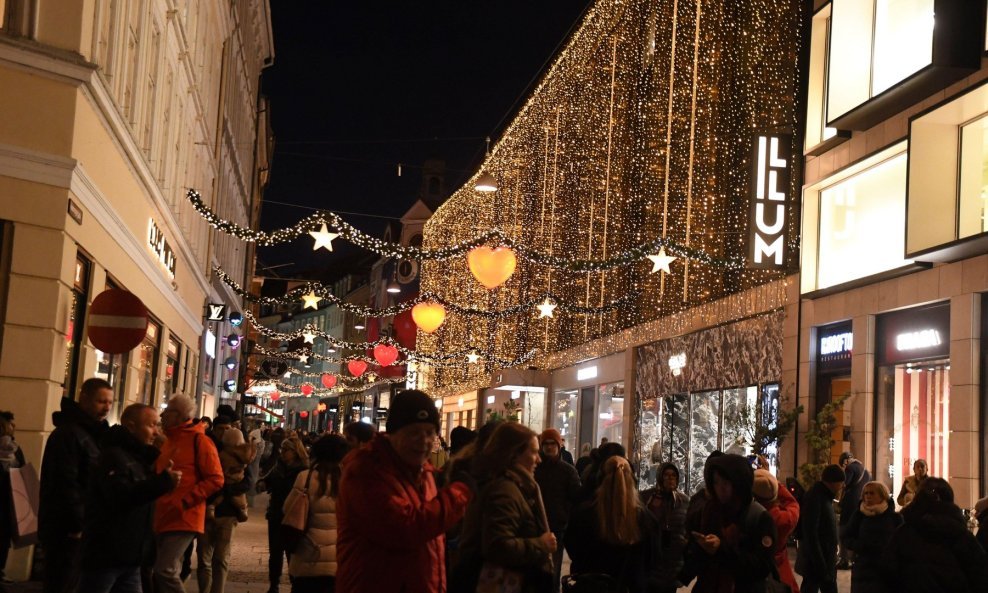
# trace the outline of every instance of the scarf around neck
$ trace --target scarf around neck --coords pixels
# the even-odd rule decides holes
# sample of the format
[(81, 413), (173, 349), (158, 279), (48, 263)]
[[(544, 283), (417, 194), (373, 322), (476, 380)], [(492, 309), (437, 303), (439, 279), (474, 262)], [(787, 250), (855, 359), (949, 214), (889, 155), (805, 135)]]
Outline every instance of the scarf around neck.
[(863, 501), (860, 505), (860, 510), (863, 515), (871, 517), (885, 513), (888, 508), (888, 501), (882, 501), (881, 503), (874, 505), (866, 505)]

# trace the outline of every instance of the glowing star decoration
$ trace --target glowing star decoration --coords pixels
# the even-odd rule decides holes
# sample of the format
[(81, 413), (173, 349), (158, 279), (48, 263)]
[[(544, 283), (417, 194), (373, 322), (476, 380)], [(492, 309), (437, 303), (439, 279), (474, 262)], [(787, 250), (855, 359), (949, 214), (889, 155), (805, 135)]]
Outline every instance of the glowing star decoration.
[(300, 356), (299, 354), (298, 360), (303, 364), (309, 364), (310, 358), (310, 356), (305, 354), (301, 354)]
[(478, 362), (480, 357), (477, 353), (473, 352), (472, 352), (466, 355), (466, 357), (469, 364), (474, 364)]
[(658, 254), (646, 256), (653, 262), (653, 267), (650, 273), (654, 273), (660, 271), (671, 274), (669, 264), (678, 258), (676, 257), (667, 255), (663, 246), (660, 250)]
[(412, 318), (416, 325), (425, 333), (431, 333), (438, 329), (445, 320), (446, 312), (444, 307), (440, 304), (436, 302), (427, 301), (415, 305), (412, 309)]
[(539, 318), (547, 317), (548, 318), (553, 318), (553, 312), (557, 305), (553, 303), (547, 298), (544, 302), (536, 307), (539, 311)]
[(336, 385), (337, 381), (337, 377), (332, 374), (326, 373), (321, 376), (321, 382), (324, 387), (328, 389), (332, 388)]
[(322, 247), (331, 252), (333, 251), (332, 244), (333, 240), (340, 236), (338, 233), (334, 233), (328, 232), (327, 224), (323, 223), (319, 231), (310, 231), (309, 233), (315, 241), (313, 247), (313, 251), (315, 251)]
[(318, 303), (323, 298), (313, 292), (307, 294), (302, 296), (303, 302), (303, 309), (310, 308), (318, 310)]
[(468, 251), (467, 258), (470, 271), (477, 280), (488, 289), (493, 289), (504, 283), (514, 273), (517, 263), (515, 254), (509, 247), (499, 247), (493, 250), (486, 246), (481, 246)]
[(393, 345), (387, 344), (377, 344), (372, 351), (375, 359), (381, 367), (386, 367), (391, 365), (398, 359), (398, 350)]
[(367, 363), (361, 360), (352, 360), (347, 363), (347, 368), (351, 374), (355, 377), (359, 377), (364, 373), (367, 368)]
[(318, 336), (307, 329), (302, 335), (304, 343), (314, 344), (314, 339)]

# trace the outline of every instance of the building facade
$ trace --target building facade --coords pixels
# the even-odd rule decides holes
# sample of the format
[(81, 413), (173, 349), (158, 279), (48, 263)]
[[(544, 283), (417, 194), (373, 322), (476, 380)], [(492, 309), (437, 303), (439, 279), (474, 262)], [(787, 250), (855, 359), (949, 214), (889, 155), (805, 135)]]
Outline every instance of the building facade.
[[(0, 8), (0, 99), (6, 123), (0, 127), (0, 283), (2, 330), (0, 347), (0, 407), (16, 413), (19, 441), (29, 460), (37, 464), (61, 397), (75, 398), (82, 381), (93, 376), (108, 379), (117, 394), (111, 421), (131, 402), (159, 405), (172, 393), (185, 392), (211, 407), (224, 378), (218, 365), (229, 353), (216, 345), (234, 331), (226, 321), (208, 324), (206, 303), (223, 303), (229, 310), (242, 308), (238, 298), (212, 281), (212, 266), (219, 265), (241, 281), (252, 267), (252, 254), (234, 240), (215, 234), (186, 201), (190, 187), (223, 216), (245, 226), (254, 224), (269, 151), (265, 106), (259, 92), (259, 72), (274, 57), (267, 0), (224, 2), (151, 2), (7, 0)], [(98, 351), (87, 339), (87, 311), (94, 298), (108, 288), (122, 288), (139, 297), (151, 315), (144, 343), (128, 353), (112, 355)]]
[(985, 293), (988, 289), (987, 145), (988, 97), (984, 3), (931, 0), (914, 2), (890, 12), (890, 3), (881, 1), (833, 0), (815, 2), (810, 43), (809, 91), (805, 124), (799, 373), (799, 398), (811, 415), (836, 397), (846, 395), (833, 455), (848, 449), (865, 464), (875, 478), (897, 493), (916, 459), (927, 459), (931, 474), (949, 480), (960, 506), (969, 507), (984, 494), (985, 360), (983, 350)]

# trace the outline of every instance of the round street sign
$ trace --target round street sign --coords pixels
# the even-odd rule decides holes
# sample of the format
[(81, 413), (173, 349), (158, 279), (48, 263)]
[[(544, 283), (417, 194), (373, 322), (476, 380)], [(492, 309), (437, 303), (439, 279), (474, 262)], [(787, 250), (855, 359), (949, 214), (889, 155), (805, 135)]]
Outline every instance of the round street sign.
[(91, 304), (88, 316), (88, 337), (95, 347), (103, 352), (111, 354), (121, 354), (131, 350), (140, 344), (146, 335), (148, 323), (148, 311), (139, 298), (131, 293), (121, 289), (108, 289), (98, 295)]

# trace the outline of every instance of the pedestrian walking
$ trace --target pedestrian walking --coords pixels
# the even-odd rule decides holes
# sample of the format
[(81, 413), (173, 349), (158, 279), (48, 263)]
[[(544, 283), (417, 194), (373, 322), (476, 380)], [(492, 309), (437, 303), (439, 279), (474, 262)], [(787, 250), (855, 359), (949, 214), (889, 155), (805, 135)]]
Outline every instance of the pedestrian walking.
[(153, 537), (152, 526), (155, 500), (175, 487), (183, 475), (168, 465), (158, 473), (154, 468), (160, 452), (152, 445), (158, 434), (159, 415), (153, 407), (138, 403), (126, 407), (121, 416), (121, 424), (109, 429), (101, 442), (102, 449), (90, 480), (85, 507), (85, 521), (82, 540), (82, 572), (78, 593), (142, 593), (141, 568), (150, 565), (153, 557)]
[(780, 581), (788, 586), (793, 593), (799, 593), (799, 588), (788, 555), (788, 539), (797, 526), (800, 515), (800, 507), (793, 495), (785, 487), (781, 487), (776, 478), (767, 469), (756, 469), (755, 473), (753, 491), (755, 498), (769, 513), (776, 527), (776, 541), (774, 551), (774, 560)]
[(281, 535), (281, 524), (284, 517), (284, 504), (299, 474), (308, 467), (308, 453), (298, 438), (294, 435), (289, 438), (281, 440), (278, 453), (278, 460), (270, 472), (258, 482), (259, 492), (269, 492), (269, 502), (266, 514), (269, 554), (268, 569), (269, 586), (268, 593), (278, 593), (283, 569), (283, 556), (290, 562), (291, 554), (285, 550)]
[(357, 421), (349, 423), (344, 427), (343, 434), (351, 448), (356, 449), (371, 442), (376, 433), (375, 429), (371, 424)]
[(871, 481), (871, 475), (860, 461), (849, 452), (843, 452), (839, 458), (839, 464), (845, 472), (845, 486), (839, 504), (839, 528), (840, 544), (838, 556), (838, 569), (845, 570), (850, 569), (855, 559), (853, 551), (847, 549), (843, 535), (853, 515), (859, 509), (864, 486)]
[[(546, 430), (539, 436), (541, 461), (535, 469), (534, 476), (541, 492), (550, 529), (559, 543), (563, 541), (571, 512), (579, 494), (581, 483), (574, 466), (562, 460), (561, 456), (562, 438), (557, 430), (551, 428)], [(563, 557), (563, 546), (557, 546), (552, 558), (554, 571), (553, 584), (553, 591), (559, 591), (560, 574)]]
[(902, 507), (908, 506), (921, 486), (923, 481), (928, 477), (928, 465), (925, 459), (917, 459), (913, 464), (913, 474), (907, 477), (904, 481), (897, 497), (896, 502)]
[(474, 592), (480, 587), (492, 587), (505, 580), (519, 583), (518, 590), (524, 593), (549, 593), (552, 588), (551, 556), (558, 544), (548, 525), (534, 471), (540, 460), (538, 438), (534, 431), (516, 422), (504, 422), (496, 427), (474, 463), (475, 469), (483, 478), (484, 484), (476, 500), (471, 504), (464, 519), (460, 545), (460, 562), (454, 568), (455, 578), (450, 584), (450, 593)]
[[(645, 550), (651, 550), (644, 545), (649, 528), (646, 523), (649, 519), (642, 505), (629, 462), (622, 456), (610, 456), (601, 467), (600, 483), (591, 500), (580, 504), (574, 511), (570, 526), (566, 532), (565, 547), (572, 561), (570, 575), (578, 582), (581, 576), (594, 575), (594, 585), (616, 593), (645, 591)], [(599, 575), (606, 575), (609, 579), (602, 579)]]
[(157, 540), (154, 580), (157, 593), (185, 593), (180, 574), (184, 553), (196, 536), (204, 532), (207, 498), (223, 487), (223, 475), (216, 448), (211, 439), (205, 435), (205, 425), (192, 420), (195, 404), (188, 396), (179, 394), (171, 398), (161, 416), (161, 423), (167, 438), (156, 464), (156, 471), (162, 471), (171, 463), (172, 469), (182, 473), (182, 479), (174, 490), (158, 499), (155, 507), (154, 528)]
[(0, 585), (8, 585), (13, 583), (7, 578), (4, 570), (12, 543), (14, 517), (10, 470), (25, 466), (25, 459), (22, 451), (14, 439), (16, 426), (13, 413), (6, 411), (0, 411)]
[(314, 443), (310, 451), (310, 469), (299, 474), (285, 503), (286, 508), (292, 505), (295, 497), (306, 496), (309, 500), (306, 532), (289, 559), (289, 572), (292, 578), (292, 593), (334, 593), (338, 565), (337, 560), (338, 524), (336, 512), (341, 473), (340, 464), (350, 447), (342, 436), (328, 434), (321, 437)]
[(594, 451), (591, 447), (590, 443), (582, 443), (580, 450), (580, 454), (574, 465), (582, 479), (583, 472), (593, 463), (593, 458), (591, 454)]
[(667, 462), (660, 465), (657, 473), (659, 480), (657, 485), (640, 493), (645, 510), (654, 518), (654, 532), (651, 543), (658, 549), (649, 558), (656, 558), (655, 562), (646, 567), (648, 588), (649, 593), (674, 593), (679, 586), (678, 575), (683, 566), (683, 560), (687, 542), (686, 518), (689, 500), (679, 489), (680, 473), (675, 464)]
[(898, 593), (980, 593), (988, 591), (988, 556), (968, 530), (966, 520), (960, 508), (955, 504), (953, 490), (944, 479), (928, 477), (921, 484), (910, 504), (901, 511), (905, 523), (894, 532), (881, 557), (880, 564), (889, 590)]
[(881, 566), (881, 557), (894, 532), (903, 522), (902, 516), (896, 513), (888, 490), (882, 482), (873, 481), (865, 485), (860, 506), (853, 515), (844, 534), (847, 546), (855, 553), (855, 562), (851, 570), (851, 593), (893, 593), (885, 586)]
[(624, 457), (627, 455), (625, 449), (620, 443), (612, 442), (608, 442), (604, 438), (602, 445), (596, 449), (596, 455), (591, 454), (592, 463), (586, 468), (580, 476), (581, 482), (581, 490), (579, 496), (579, 502), (591, 500), (594, 496), (602, 478), (602, 468), (604, 463), (611, 457), (617, 456)]
[(339, 537), (336, 587), (341, 593), (392, 592), (440, 593), (446, 589), (444, 532), (461, 519), (472, 494), (471, 487), (455, 474), (450, 484), (438, 491), (433, 476), (435, 469), (427, 460), (440, 427), (439, 415), (431, 397), (421, 391), (408, 389), (392, 398), (386, 426), (387, 434), (377, 436), (367, 445), (353, 451), (344, 465), (337, 505)]
[(695, 577), (694, 593), (718, 593), (724, 591), (739, 593), (751, 593), (764, 590), (765, 582), (774, 572), (775, 527), (769, 514), (752, 496), (754, 476), (751, 465), (745, 457), (733, 454), (725, 454), (709, 458), (705, 466), (704, 477), (707, 491), (710, 495), (694, 515), (687, 517), (691, 540), (687, 548), (683, 576), (685, 585)]
[(804, 577), (800, 588), (802, 593), (837, 593), (836, 570), (836, 556), (838, 541), (837, 523), (834, 508), (834, 500), (838, 497), (845, 484), (844, 470), (838, 465), (829, 465), (824, 468), (821, 477), (803, 497), (801, 507), (801, 530), (800, 545), (797, 552), (795, 571)]
[(72, 593), (76, 588), (80, 574), (81, 542), (84, 518), (84, 505), (91, 475), (99, 456), (98, 442), (109, 427), (106, 420), (113, 403), (113, 391), (110, 383), (98, 378), (90, 378), (82, 383), (78, 403), (67, 397), (62, 398), (60, 411), (53, 413), (52, 422), (55, 427), (46, 444), (41, 467), (38, 527), (38, 534), (45, 552), (43, 593)]

